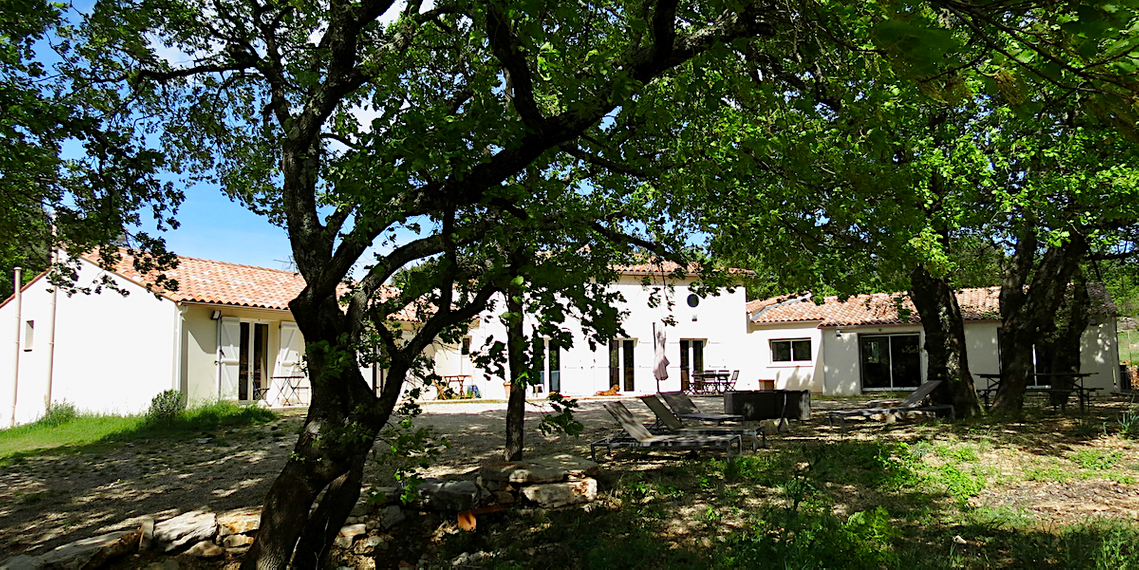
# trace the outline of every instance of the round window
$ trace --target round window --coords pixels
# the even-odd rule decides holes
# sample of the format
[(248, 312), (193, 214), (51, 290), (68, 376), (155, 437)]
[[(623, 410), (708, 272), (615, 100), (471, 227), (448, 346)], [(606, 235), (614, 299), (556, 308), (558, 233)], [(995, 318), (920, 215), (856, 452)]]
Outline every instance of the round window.
[(687, 298), (687, 302), (688, 306), (693, 307), (697, 307), (700, 302), (700, 297), (695, 294), (690, 294)]

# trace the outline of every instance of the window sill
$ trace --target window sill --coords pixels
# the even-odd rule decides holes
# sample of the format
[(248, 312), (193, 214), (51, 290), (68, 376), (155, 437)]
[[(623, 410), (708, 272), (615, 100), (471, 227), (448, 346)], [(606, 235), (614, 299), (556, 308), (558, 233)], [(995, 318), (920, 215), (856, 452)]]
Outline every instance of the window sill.
[(810, 367), (814, 365), (814, 361), (795, 361), (791, 362), (774, 362), (769, 365), (768, 368), (793, 368)]

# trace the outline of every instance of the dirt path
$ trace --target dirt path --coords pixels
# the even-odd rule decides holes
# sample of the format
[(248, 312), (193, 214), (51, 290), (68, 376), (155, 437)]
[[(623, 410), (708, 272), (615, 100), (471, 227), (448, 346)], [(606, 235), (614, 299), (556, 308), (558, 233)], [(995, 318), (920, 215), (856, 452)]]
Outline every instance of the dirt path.
[[(259, 505), (295, 443), (304, 412), (293, 411), (271, 424), (223, 431), (176, 443), (165, 440), (125, 443), (107, 443), (29, 457), (0, 468), (0, 561), (21, 553), (38, 554), (62, 544), (135, 525), (141, 516), (163, 518), (194, 509), (224, 510)], [(479, 462), (500, 456), (504, 437), (505, 403), (427, 403), (416, 425), (428, 426), (451, 443), (426, 475), (439, 477), (459, 476), (476, 469)], [(613, 422), (597, 400), (586, 400), (577, 416), (586, 428), (581, 437), (545, 436), (538, 429), (543, 409), (531, 404), (526, 417), (527, 453), (538, 454), (571, 451), (588, 457), (588, 443), (611, 430)], [(369, 467), (368, 482), (383, 483), (385, 478), (375, 464)]]
[[(38, 554), (65, 543), (132, 526), (144, 515), (163, 518), (194, 509), (224, 510), (259, 505), (292, 448), (303, 416), (294, 410), (271, 424), (209, 433), (181, 442), (162, 440), (127, 443), (107, 443), (29, 457), (0, 467), (0, 561), (21, 553)], [(990, 447), (1011, 448), (1031, 461), (1062, 461), (1076, 448), (1098, 437), (1093, 430), (1118, 413), (1120, 405), (1099, 408), (1098, 415), (1079, 418), (1056, 416), (1043, 424), (985, 427), (983, 434), (963, 423), (949, 426), (916, 421), (889, 428), (855, 426), (844, 435), (829, 427), (820, 409), (854, 406), (854, 401), (815, 401), (816, 418), (772, 439), (774, 448), (842, 438), (909, 440), (931, 438), (965, 441), (984, 439)], [(977, 503), (1002, 504), (1031, 512), (1046, 521), (1068, 521), (1099, 514), (1121, 513), (1129, 518), (1139, 517), (1139, 484), (1091, 478), (1061, 482), (1031, 481), (989, 488), (972, 500)], [(505, 403), (446, 402), (427, 404), (416, 424), (430, 427), (451, 443), (425, 475), (461, 478), (470, 474), (483, 461), (500, 457), (504, 436)], [(534, 456), (566, 451), (588, 458), (590, 442), (614, 432), (614, 423), (601, 406), (603, 399), (584, 399), (576, 416), (586, 428), (580, 437), (546, 436), (537, 429), (544, 411), (533, 405), (528, 410), (526, 422), (527, 455)], [(1113, 438), (1125, 455), (1119, 462), (1139, 466), (1139, 446)], [(722, 398), (696, 398), (703, 410), (722, 411)], [(648, 424), (651, 416), (646, 407), (629, 398), (623, 401)], [(377, 466), (371, 465), (365, 483), (384, 484), (386, 477)]]

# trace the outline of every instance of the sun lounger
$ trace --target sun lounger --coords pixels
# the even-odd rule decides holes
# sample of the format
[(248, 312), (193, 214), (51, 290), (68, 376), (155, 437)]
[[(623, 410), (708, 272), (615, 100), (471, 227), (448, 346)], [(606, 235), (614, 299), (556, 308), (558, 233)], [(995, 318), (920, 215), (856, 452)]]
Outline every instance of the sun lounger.
[(696, 426), (688, 427), (654, 394), (639, 397), (649, 408), (657, 418), (657, 423), (670, 433), (710, 435), (728, 435), (737, 434), (751, 440), (753, 452), (757, 450), (760, 437), (762, 437), (763, 447), (766, 448), (766, 430), (763, 426), (755, 427), (733, 427), (713, 426), (700, 427)]
[(714, 435), (682, 434), (654, 435), (643, 425), (637, 421), (630, 411), (620, 401), (604, 402), (605, 407), (628, 435), (608, 437), (591, 443), (591, 455), (596, 462), (596, 448), (605, 447), (608, 453), (617, 448), (655, 448), (676, 449), (723, 448), (729, 461), (732, 455), (732, 445), (736, 445), (737, 453), (742, 453), (742, 437), (738, 435)]
[(845, 430), (845, 422), (848, 417), (869, 417), (879, 414), (890, 414), (902, 412), (939, 412), (948, 411), (951, 418), (956, 418), (953, 405), (941, 405), (937, 404), (922, 406), (921, 403), (940, 385), (941, 381), (928, 381), (923, 384), (906, 398), (896, 405), (884, 406), (875, 406), (852, 410), (836, 410), (828, 413), (828, 420), (833, 425), (834, 419), (838, 418), (840, 422), (840, 428)]
[(659, 395), (679, 418), (687, 420), (698, 421), (715, 422), (719, 423), (731, 421), (742, 421), (742, 415), (728, 414), (702, 413), (688, 396), (682, 392), (661, 392)]

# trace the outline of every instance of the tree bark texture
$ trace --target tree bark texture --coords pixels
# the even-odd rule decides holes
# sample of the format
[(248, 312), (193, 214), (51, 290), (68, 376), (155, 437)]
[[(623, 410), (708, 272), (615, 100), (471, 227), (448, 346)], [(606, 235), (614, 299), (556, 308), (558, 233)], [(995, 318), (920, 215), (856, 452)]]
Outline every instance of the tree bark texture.
[[(325, 302), (308, 310), (294, 311), (300, 329), (306, 340), (306, 353), (313, 396), (303, 429), (282, 473), (272, 485), (266, 497), (258, 538), (243, 560), (242, 569), (283, 569), (291, 563), (298, 568), (319, 568), (331, 542), (358, 498), (364, 461), (392, 408), (376, 406), (377, 400), (355, 363), (355, 354), (343, 343), (340, 326), (344, 318), (334, 298), (327, 298)], [(312, 505), (322, 490), (325, 494), (319, 508), (310, 515)], [(399, 370), (390, 380), (401, 385), (406, 370)]]
[(506, 440), (503, 458), (507, 461), (517, 461), (522, 459), (524, 430), (525, 400), (528, 384), (525, 372), (526, 368), (526, 343), (523, 320), (523, 305), (520, 299), (521, 292), (515, 289), (508, 296), (508, 312), (518, 317), (511, 320), (507, 328), (507, 341), (510, 388), (506, 418)]
[[(1066, 303), (1065, 325), (1059, 330), (1051, 347), (1052, 362), (1051, 371), (1061, 376), (1054, 376), (1051, 384), (1053, 389), (1064, 391), (1050, 393), (1051, 405), (1061, 406), (1066, 404), (1074, 387), (1076, 378), (1074, 375), (1080, 372), (1081, 361), (1080, 354), (1082, 336), (1090, 321), (1090, 298), (1088, 292), (1086, 278), (1078, 269), (1073, 279), (1072, 296)], [(1062, 376), (1066, 373), (1074, 374), (1071, 376)]]
[(1089, 248), (1085, 238), (1079, 232), (1072, 232), (1068, 240), (1057, 246), (1048, 247), (1038, 259), (1038, 242), (1033, 224), (1026, 224), (1026, 228), (1019, 237), (1016, 248), (1002, 280), (1000, 296), (1000, 307), (1002, 323), (1000, 347), (1002, 380), (994, 401), (993, 410), (1005, 413), (1019, 412), (1023, 405), (1024, 393), (1033, 372), (1032, 354), (1034, 345), (1043, 341), (1043, 332), (1054, 327), (1055, 316), (1064, 300), (1068, 285)]
[(938, 403), (954, 405), (956, 417), (970, 417), (982, 414), (968, 362), (963, 320), (956, 296), (945, 278), (935, 278), (924, 267), (919, 265), (911, 273), (911, 288), (910, 295), (919, 314), (925, 335), (925, 348), (927, 355), (927, 381), (940, 380), (943, 384), (931, 395)]

